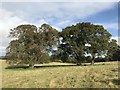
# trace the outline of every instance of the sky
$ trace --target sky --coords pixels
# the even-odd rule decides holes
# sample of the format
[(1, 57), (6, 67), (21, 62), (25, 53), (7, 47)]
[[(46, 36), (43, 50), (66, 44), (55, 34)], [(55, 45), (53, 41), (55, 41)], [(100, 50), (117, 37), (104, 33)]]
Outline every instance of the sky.
[(62, 29), (68, 26), (81, 22), (90, 22), (94, 24), (98, 24), (103, 25), (105, 29), (106, 29), (112, 34), (112, 38), (117, 40), (118, 42), (118, 3), (116, 2), (110, 2), (106, 1), (108, 2), (4, 2), (0, 3), (0, 44), (0, 56), (5, 55), (5, 50), (7, 46), (8, 46), (11, 39), (9, 38), (8, 37), (10, 30), (21, 24), (32, 24), (38, 26), (36, 27), (40, 27), (43, 23), (46, 23), (57, 29), (58, 31), (62, 31)]

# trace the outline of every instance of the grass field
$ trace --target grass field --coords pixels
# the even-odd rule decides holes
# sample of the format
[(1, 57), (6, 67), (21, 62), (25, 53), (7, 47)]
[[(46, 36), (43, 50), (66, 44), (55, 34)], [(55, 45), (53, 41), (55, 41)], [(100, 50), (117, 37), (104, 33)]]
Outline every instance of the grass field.
[[(8, 69), (4, 69), (8, 66), (5, 62), (5, 61), (0, 60), (0, 63), (2, 63), (2, 87), (5, 88), (118, 88), (119, 81), (118, 78), (118, 62), (109, 62), (97, 63), (94, 65), (93, 66), (88, 64), (89, 65), (83, 66), (76, 66), (72, 64), (53, 62), (49, 64), (43, 64), (46, 66), (41, 65), (38, 67), (33, 69), (27, 68), (20, 68)], [(38, 66), (37, 64), (36, 66)]]

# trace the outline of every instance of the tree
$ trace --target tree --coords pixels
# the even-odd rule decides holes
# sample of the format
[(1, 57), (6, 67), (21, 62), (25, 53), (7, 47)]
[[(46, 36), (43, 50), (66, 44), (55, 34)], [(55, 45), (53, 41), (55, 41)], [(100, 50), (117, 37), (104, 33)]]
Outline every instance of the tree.
[[(12, 41), (11, 41), (8, 47), (7, 46), (7, 51), (6, 56), (10, 59), (6, 61), (9, 63), (16, 64), (29, 64), (30, 67), (34, 67), (34, 64), (39, 63), (49, 62), (49, 56), (47, 50), (50, 50), (46, 48), (49, 48), (47, 47), (51, 45), (51, 46), (55, 44), (55, 40), (53, 40), (53, 36), (56, 37), (53, 35), (57, 35), (53, 33), (57, 30), (51, 28), (49, 29), (45, 29), (45, 28), (43, 29), (44, 24), (45, 25), (44, 23), (41, 27), (42, 29), (38, 29), (36, 26), (32, 25), (20, 25), (17, 27), (13, 29), (11, 29), (10, 36), (10, 37), (15, 38), (17, 39)], [(50, 32), (49, 35), (49, 37), (47, 37), (48, 34), (47, 32)], [(46, 32), (45, 30), (46, 30), (48, 31)], [(47, 36), (46, 34), (46, 33), (47, 33)]]
[(119, 55), (118, 54), (120, 47), (118, 45), (116, 40), (113, 39), (109, 42), (108, 47), (107, 57), (106, 57), (109, 61), (114, 60), (118, 60)]
[[(85, 52), (84, 51), (86, 42), (86, 38), (87, 38), (84, 33), (86, 32), (83, 31), (83, 27), (82, 26), (84, 23), (78, 23), (78, 24), (70, 26), (71, 27), (67, 27), (64, 29), (63, 30), (61, 33), (60, 37), (62, 38), (61, 42), (63, 43), (60, 44), (61, 54), (60, 52), (61, 57), (63, 60), (64, 61), (68, 59), (70, 57), (74, 58), (76, 63), (78, 64), (76, 65), (81, 65), (82, 61), (84, 61), (85, 58), (84, 55)], [(85, 24), (87, 25), (87, 23), (85, 23)]]
[[(60, 46), (61, 52), (60, 50), (61, 54), (60, 52), (61, 57), (63, 60), (64, 62), (67, 58), (68, 60), (68, 57), (72, 56), (74, 58), (78, 65), (80, 65), (82, 61), (86, 60), (85, 59), (85, 53), (90, 54), (92, 55), (91, 64), (94, 64), (95, 56), (96, 58), (97, 54), (103, 54), (104, 51), (105, 53), (108, 48), (107, 46), (111, 36), (111, 35), (107, 30), (106, 31), (102, 25), (95, 25), (88, 22), (79, 23), (78, 24), (67, 27), (62, 31), (60, 37), (62, 38)], [(85, 45), (90, 45), (90, 47), (89, 47)]]
[(91, 28), (92, 32), (88, 37), (88, 41), (87, 41), (91, 46), (88, 52), (92, 55), (91, 65), (92, 64), (94, 64), (95, 57), (98, 55), (105, 55), (107, 50), (108, 50), (108, 46), (110, 39), (111, 35), (107, 30), (106, 31), (102, 25), (94, 25), (92, 29)]
[(46, 50), (49, 54), (50, 53), (54, 51), (54, 48), (56, 48), (58, 44), (58, 31), (50, 26), (51, 25), (45, 24), (41, 25), (41, 27), (39, 29), (39, 30), (44, 36), (43, 40), (44, 38), (44, 45), (47, 47)]
[(114, 51), (112, 58), (114, 60), (120, 61), (120, 47), (119, 45), (116, 51), (115, 49), (115, 53)]

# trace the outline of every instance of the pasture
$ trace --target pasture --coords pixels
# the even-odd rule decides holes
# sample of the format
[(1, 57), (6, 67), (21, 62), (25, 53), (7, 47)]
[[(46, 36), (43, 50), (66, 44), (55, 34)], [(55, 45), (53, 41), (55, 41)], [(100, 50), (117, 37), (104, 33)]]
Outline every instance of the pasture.
[(5, 61), (6, 60), (0, 60), (0, 64), (2, 64), (2, 88), (118, 88), (118, 84), (120, 83), (118, 79), (118, 62), (107, 62), (95, 63), (95, 65), (89, 65), (89, 63), (85, 65), (83, 63), (83, 66), (77, 66), (73, 64), (67, 63), (54, 62), (47, 64), (40, 65), (36, 65), (36, 68), (31, 69), (29, 68), (20, 68), (6, 69), (8, 66)]

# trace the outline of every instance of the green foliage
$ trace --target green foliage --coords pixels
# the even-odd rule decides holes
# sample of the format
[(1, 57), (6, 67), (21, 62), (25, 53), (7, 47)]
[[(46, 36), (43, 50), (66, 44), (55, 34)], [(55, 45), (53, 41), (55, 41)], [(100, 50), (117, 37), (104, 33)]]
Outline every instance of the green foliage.
[[(111, 34), (101, 25), (95, 25), (89, 22), (81, 22), (83, 23), (78, 23), (75, 25), (69, 26), (65, 28), (60, 32), (50, 26), (51, 25), (46, 24), (40, 25), (42, 26), (38, 28), (34, 25), (20, 25), (13, 29), (11, 29), (10, 36), (10, 37), (15, 38), (15, 39), (10, 42), (8, 48), (7, 46), (7, 50), (6, 57), (8, 58), (7, 62), (13, 64), (30, 64), (32, 67), (34, 64), (41, 63), (46, 63), (52, 61), (60, 60), (60, 59), (64, 62), (71, 62), (81, 65), (82, 62), (91, 62), (91, 64), (94, 64), (94, 60), (96, 60), (96, 57), (100, 58), (103, 56), (105, 56), (106, 60), (110, 60), (119, 58), (119, 56), (118, 54), (120, 50), (117, 45), (116, 40), (110, 40), (111, 36)], [(85, 54), (91, 54), (91, 57), (85, 57)], [(50, 53), (53, 55), (49, 56), (49, 54)], [(57, 48), (56, 50), (54, 49)]]
[[(60, 50), (61, 48), (60, 53), (61, 51), (60, 55), (62, 60), (64, 61), (67, 60), (71, 55), (77, 62), (78, 63), (82, 64), (80, 63), (84, 61), (85, 61), (86, 58), (85, 58), (84, 54), (87, 53), (92, 55), (91, 63), (94, 64), (94, 60), (96, 56), (97, 55), (101, 55), (106, 54), (106, 50), (108, 50), (108, 44), (110, 40), (111, 35), (107, 30), (106, 31), (102, 25), (95, 25), (88, 22), (84, 23), (85, 22), (81, 23), (78, 23), (78, 24), (67, 27), (64, 29), (62, 31), (60, 35), (61, 39), (62, 38), (61, 42), (62, 42), (60, 45)], [(90, 45), (91, 46), (86, 46), (86, 44)]]
[(112, 57), (113, 60), (117, 60), (120, 61), (120, 46), (118, 46), (117, 50), (114, 51)]
[(109, 42), (108, 46), (109, 48), (108, 47), (107, 57), (106, 58), (110, 61), (114, 59), (118, 60), (119, 54), (119, 46), (117, 45), (117, 41), (113, 39)]
[(48, 51), (52, 50), (51, 48), (47, 48), (54, 45), (56, 45), (57, 39), (56, 39), (57, 30), (53, 29), (53, 28), (46, 24), (44, 24), (38, 29), (36, 26), (32, 25), (20, 25), (17, 27), (13, 29), (11, 29), (10, 36), (10, 37), (15, 38), (17, 39), (13, 40), (12, 40), (7, 48), (7, 51), (6, 56), (10, 59), (6, 61), (11, 64), (30, 64), (30, 66), (32, 66), (37, 63), (42, 63), (46, 62), (45, 63), (50, 61), (48, 53)]
[(0, 59), (5, 60), (8, 58), (5, 56), (0, 56)]

